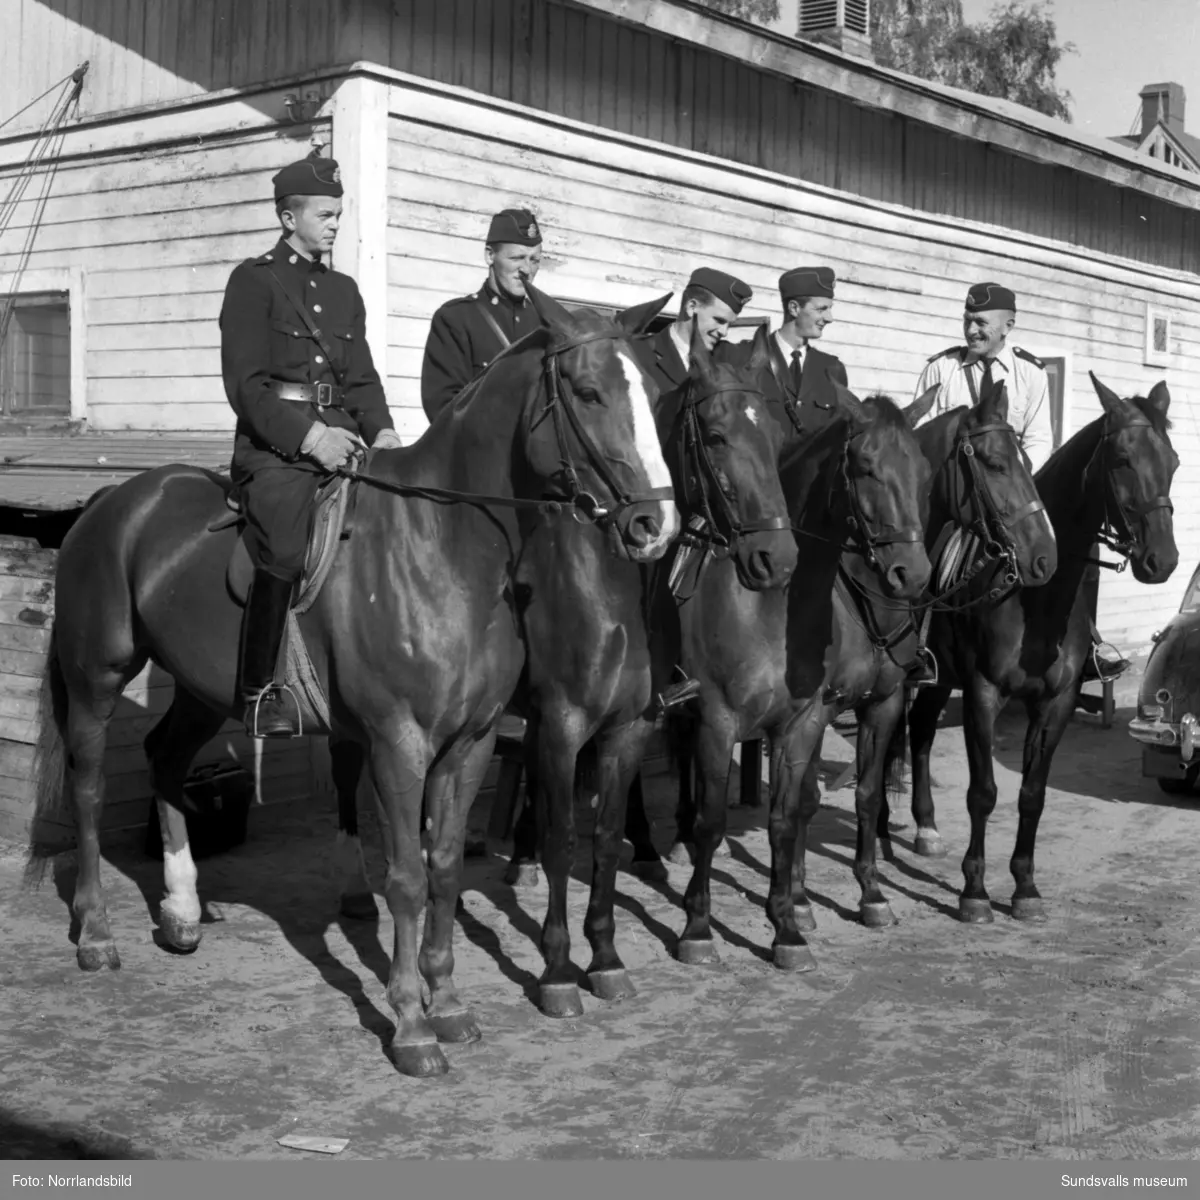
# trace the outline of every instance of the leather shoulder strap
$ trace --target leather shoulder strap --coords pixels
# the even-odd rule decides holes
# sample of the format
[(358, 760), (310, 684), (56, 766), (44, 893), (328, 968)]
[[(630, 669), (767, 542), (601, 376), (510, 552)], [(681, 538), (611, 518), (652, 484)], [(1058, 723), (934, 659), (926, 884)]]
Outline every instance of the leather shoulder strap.
[(306, 307), (284, 284), (272, 267), (268, 266), (267, 271), (281, 295), (288, 301), (321, 349), (339, 387), (344, 385), (344, 378), (329, 344), (318, 327), (314, 323)]
[(505, 349), (511, 344), (510, 339), (506, 336), (496, 320), (488, 310), (481, 297), (478, 303), (478, 307), (485, 321), (496, 335), (500, 342), (502, 349)]

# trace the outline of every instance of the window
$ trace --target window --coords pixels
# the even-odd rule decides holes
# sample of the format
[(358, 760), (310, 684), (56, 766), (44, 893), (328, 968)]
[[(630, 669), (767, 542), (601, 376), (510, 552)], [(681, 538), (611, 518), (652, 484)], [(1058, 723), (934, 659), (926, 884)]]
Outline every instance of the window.
[(1173, 333), (1171, 316), (1167, 313), (1147, 304), (1145, 315), (1144, 365), (1165, 367), (1169, 365), (1171, 353), (1171, 344)]
[(1066, 360), (1060, 357), (1041, 358), (1048, 377), (1054, 450), (1063, 444), (1064, 436), (1064, 409), (1066, 374)]
[(68, 295), (64, 291), (0, 297), (0, 416), (46, 416), (69, 417), (71, 412), (71, 351)]

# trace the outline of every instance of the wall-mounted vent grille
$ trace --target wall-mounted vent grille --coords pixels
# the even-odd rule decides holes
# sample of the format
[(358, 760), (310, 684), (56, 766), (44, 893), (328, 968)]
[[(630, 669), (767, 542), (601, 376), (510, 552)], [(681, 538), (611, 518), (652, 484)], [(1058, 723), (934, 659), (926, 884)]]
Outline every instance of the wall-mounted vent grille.
[(864, 36), (869, 35), (869, 20), (870, 0), (801, 0), (800, 23), (800, 36), (808, 36), (841, 27)]

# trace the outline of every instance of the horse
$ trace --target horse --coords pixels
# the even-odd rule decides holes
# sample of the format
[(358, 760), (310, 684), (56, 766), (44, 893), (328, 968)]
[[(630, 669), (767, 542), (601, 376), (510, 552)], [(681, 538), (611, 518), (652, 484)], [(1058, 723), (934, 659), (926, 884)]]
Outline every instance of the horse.
[[(388, 865), (384, 893), (396, 928), (387, 995), (397, 1019), (389, 1054), (398, 1072), (420, 1078), (449, 1070), (438, 1042), (475, 1041), (481, 1030), (454, 987), (453, 935), (468, 811), (492, 755), (498, 720), (517, 684), (525, 657), (512, 580), (522, 547), (521, 510), (579, 512), (601, 524), (606, 553), (641, 563), (661, 558), (677, 531), (678, 517), (646, 387), (631, 344), (636, 323), (585, 311), (573, 315), (530, 286), (527, 291), (544, 324), (511, 346), (410, 447), (374, 452), (359, 472), (352, 536), (340, 547), (315, 603), (298, 623), (330, 708), (329, 733), (366, 747)], [(235, 533), (209, 530), (225, 511), (230, 482), (210, 472), (172, 464), (143, 473), (99, 498), (63, 541), (56, 569), (56, 616), (45, 678), (35, 820), (72, 807), (79, 829), (79, 871), (72, 907), (79, 924), (78, 965), (85, 970), (120, 967), (100, 879), (98, 825), (103, 799), (106, 728), (122, 689), (152, 660), (176, 681), (172, 706), (145, 741), (164, 839), (165, 897), (159, 919), (165, 942), (186, 952), (199, 945), (201, 912), (183, 812), (184, 782), (193, 756), (240, 707), (234, 687), (240, 613), (225, 584)], [(49, 847), (30, 845), (30, 876), (44, 869)], [(421, 824), (429, 835), (428, 863), (422, 860)]]
[[(1052, 758), (1073, 712), (1090, 639), (1089, 616), (1082, 584), (1094, 544), (1104, 542), (1130, 564), (1140, 583), (1161, 584), (1170, 577), (1178, 562), (1169, 491), (1179, 461), (1169, 439), (1169, 390), (1160, 381), (1147, 396), (1122, 399), (1091, 374), (1103, 413), (1066, 441), (1034, 476), (1059, 546), (1059, 566), (1048, 586), (1011, 592), (994, 603), (936, 614), (931, 624), (930, 643), (943, 667), (938, 685), (921, 689), (907, 717), (912, 761), (912, 814), (917, 827), (919, 853), (945, 855), (936, 826), (930, 785), (929, 758), (939, 716), (954, 686), (962, 689), (964, 731), (970, 771), (967, 804), (972, 830), (962, 866), (965, 883), (959, 899), (959, 917), (970, 924), (994, 921), (990, 898), (984, 885), (986, 824), (998, 798), (992, 763), (994, 723), (1004, 704), (1013, 697), (1023, 700), (1028, 718), (1018, 802), (1019, 823), (1010, 869), (1015, 881), (1011, 912), (1017, 921), (1046, 921), (1045, 905), (1034, 880), (1034, 850)], [(925, 450), (935, 434), (918, 433)], [(903, 756), (902, 738), (890, 753)], [(886, 808), (880, 826), (886, 829)]]
[[(926, 596), (918, 603), (893, 600), (875, 588), (868, 555), (821, 536), (812, 526), (822, 518), (823, 492), (794, 469), (801, 455), (783, 480), (807, 551), (807, 589), (789, 588), (788, 673), (797, 700), (807, 704), (804, 733), (791, 744), (792, 771), (801, 775), (792, 862), (792, 894), (796, 925), (804, 933), (817, 928), (804, 883), (808, 827), (820, 804), (815, 761), (826, 726), (836, 712), (853, 708), (858, 718), (855, 802), (857, 830), (854, 874), (860, 886), (859, 916), (868, 927), (884, 927), (896, 920), (879, 887), (876, 857), (877, 833), (885, 806), (885, 768), (895, 764), (887, 752), (904, 733), (905, 677), (920, 648), (919, 621), (924, 611), (950, 596)], [(922, 535), (931, 551), (953, 529), (974, 530), (1006, 571), (1005, 580), (1041, 587), (1057, 568), (1054, 539), (1007, 418), (1007, 397), (1001, 385), (984, 392), (979, 406), (939, 415), (913, 437), (909, 452), (928, 461), (929, 494), (921, 509)], [(681, 762), (673, 860), (693, 842), (695, 813), (690, 784), (690, 760)], [(659, 862), (637, 792), (631, 795), (627, 834), (634, 843), (635, 862)], [(923, 421), (937, 394), (931, 388), (905, 411), (910, 422)], [(803, 949), (783, 954), (800, 963), (808, 962)], [(779, 836), (792, 837), (786, 820)], [(921, 442), (929, 446), (928, 454), (916, 454)], [(778, 854), (772, 825), (772, 858)]]
[[(654, 671), (642, 569), (600, 554), (593, 530), (534, 516), (517, 580), (526, 591), (522, 606), (527, 652), (526, 674), (514, 708), (527, 717), (527, 786), (548, 887), (548, 905), (540, 944), (546, 968), (539, 982), (539, 1007), (550, 1017), (578, 1016), (582, 1010), (571, 964), (566, 907), (567, 884), (575, 853), (575, 784), (581, 749), (588, 743), (595, 756), (595, 828), (591, 894), (583, 929), (594, 953), (586, 974), (594, 994), (609, 1000), (623, 999), (636, 994), (614, 945), (614, 893), (628, 790), (654, 726), (652, 677), (670, 670)], [(784, 586), (796, 564), (796, 549), (775, 464), (783, 436), (755, 382), (766, 356), (741, 368), (715, 364), (698, 332), (693, 328), (690, 373), (684, 386), (661, 400), (655, 413), (689, 545), (727, 556), (742, 587), (758, 592)], [(569, 646), (553, 634), (574, 624)], [(702, 534), (692, 518), (705, 516)]]

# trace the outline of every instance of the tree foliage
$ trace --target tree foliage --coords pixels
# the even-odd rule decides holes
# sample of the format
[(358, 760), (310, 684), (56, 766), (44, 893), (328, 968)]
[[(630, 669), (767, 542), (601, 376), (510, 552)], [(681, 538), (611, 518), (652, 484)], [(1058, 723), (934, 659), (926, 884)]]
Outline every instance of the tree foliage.
[(1055, 118), (1070, 122), (1071, 95), (1057, 86), (1056, 70), (1064, 55), (1075, 52), (1074, 45), (1058, 43), (1056, 23), (1042, 4), (1009, 0), (996, 6), (983, 23), (969, 24), (963, 20), (960, 0), (873, 0), (871, 28), (873, 48), (879, 64), (937, 82), (1018, 103)]
[(779, 20), (780, 12), (778, 0), (697, 0), (703, 5), (725, 14), (752, 23), (767, 24)]

